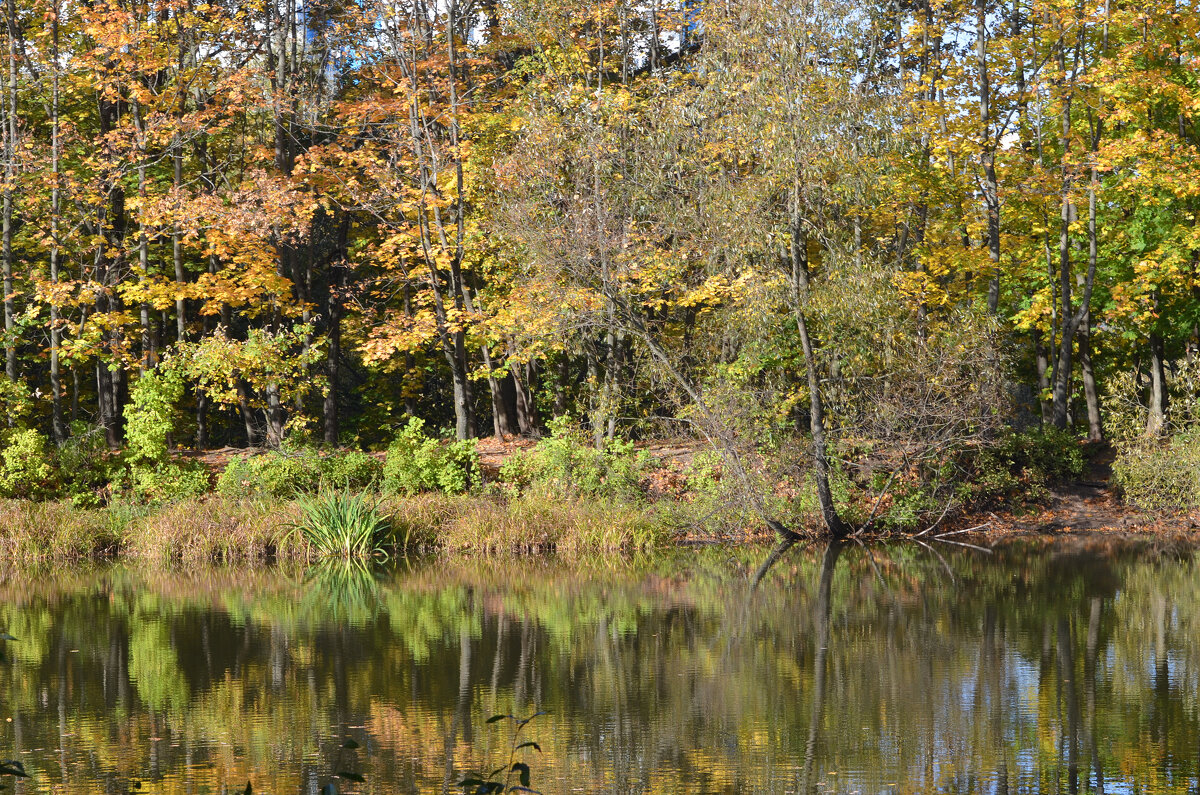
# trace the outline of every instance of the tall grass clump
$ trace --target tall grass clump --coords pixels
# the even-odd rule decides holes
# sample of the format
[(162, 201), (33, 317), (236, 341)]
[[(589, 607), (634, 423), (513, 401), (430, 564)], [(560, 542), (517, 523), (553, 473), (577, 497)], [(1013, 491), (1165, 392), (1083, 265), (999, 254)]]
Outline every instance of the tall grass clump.
[(309, 549), (302, 539), (281, 538), (278, 529), (296, 521), (300, 516), (295, 504), (265, 499), (233, 499), (211, 496), (204, 498), (190, 498), (174, 503), (146, 508), (135, 504), (110, 506), (105, 512), (122, 537), (122, 556), (147, 562), (209, 563), (262, 562), (278, 559), (308, 557)]
[(297, 500), (302, 516), (292, 527), (292, 531), (300, 535), (319, 556), (348, 558), (367, 557), (384, 553), (383, 547), (390, 533), (390, 520), (378, 511), (378, 503), (362, 494), (333, 491), (327, 491), (316, 495), (302, 497)]
[(33, 562), (59, 560), (76, 560), (106, 557), (116, 554), (121, 546), (121, 536), (106, 519), (103, 512), (79, 510), (66, 501), (37, 502), (26, 500), (0, 500), (0, 558), (27, 564)]
[(416, 511), (421, 517), (414, 517), (413, 500), (401, 500), (397, 506), (398, 523), (412, 525), (412, 532), (420, 537), (432, 538), (436, 546), (448, 551), (505, 552), (534, 552), (553, 551), (571, 553), (644, 551), (661, 545), (669, 539), (671, 531), (651, 507), (534, 491), (499, 499), (485, 499), (469, 497), (443, 497), (432, 507), (427, 501)]

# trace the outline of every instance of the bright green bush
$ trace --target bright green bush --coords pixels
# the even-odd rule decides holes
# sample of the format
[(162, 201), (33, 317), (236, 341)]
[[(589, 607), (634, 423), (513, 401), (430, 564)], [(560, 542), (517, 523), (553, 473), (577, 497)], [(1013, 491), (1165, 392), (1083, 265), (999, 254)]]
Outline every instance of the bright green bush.
[(211, 474), (207, 467), (196, 461), (180, 460), (182, 461), (162, 461), (155, 464), (144, 464), (132, 467), (130, 471), (130, 482), (132, 494), (136, 500), (147, 503), (158, 504), (201, 496), (207, 493), (211, 487)]
[(501, 468), (501, 478), (515, 488), (521, 489), (534, 485), (548, 487), (554, 490), (583, 496), (633, 499), (643, 495), (642, 481), (651, 463), (648, 454), (636, 451), (632, 442), (618, 439), (611, 440), (602, 450), (596, 449), (585, 432), (565, 417), (558, 417), (549, 422), (550, 435), (527, 451), (519, 451), (510, 457)]
[(52, 495), (57, 486), (57, 472), (52, 460), (47, 437), (34, 429), (14, 430), (5, 435), (3, 452), (0, 456), (0, 494), (10, 497), (32, 499), (40, 499)]
[(174, 426), (174, 406), (183, 396), (184, 387), (181, 374), (173, 368), (162, 367), (146, 372), (137, 380), (130, 392), (130, 402), (124, 410), (126, 422), (125, 433), (126, 445), (130, 462), (134, 467), (146, 464), (153, 465), (166, 460), (168, 452), (168, 440)]
[(413, 417), (400, 432), (388, 450), (383, 470), (383, 490), (388, 493), (414, 494), (429, 491), (437, 491), (454, 494), (463, 493), (479, 482), (479, 456), (474, 440), (442, 440), (426, 434), (424, 421)]
[(379, 481), (383, 473), (383, 465), (368, 454), (356, 451), (322, 453), (315, 448), (305, 447), (233, 458), (218, 478), (217, 491), (226, 496), (235, 497), (257, 495), (288, 499), (304, 494), (316, 493), (324, 484), (336, 488), (361, 489), (369, 488)]
[(1192, 509), (1200, 506), (1200, 433), (1193, 432), (1177, 435), (1166, 441), (1147, 439), (1133, 441), (1120, 445), (1113, 466), (1113, 481), (1120, 488), (1127, 502), (1148, 510)]
[(376, 485), (383, 477), (383, 463), (369, 454), (361, 451), (349, 451), (328, 455), (321, 459), (322, 478), (325, 482), (337, 488), (362, 489)]

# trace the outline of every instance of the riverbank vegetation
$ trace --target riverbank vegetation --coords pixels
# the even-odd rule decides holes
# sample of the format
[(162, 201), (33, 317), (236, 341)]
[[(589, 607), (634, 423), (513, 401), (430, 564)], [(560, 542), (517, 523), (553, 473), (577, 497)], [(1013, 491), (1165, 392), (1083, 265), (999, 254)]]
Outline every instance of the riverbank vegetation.
[[(0, 499), (0, 558), (25, 561), (111, 558), (158, 562), (314, 560), (324, 556), (387, 556), (438, 551), (587, 553), (649, 550), (680, 540), (738, 539), (761, 536), (763, 513), (783, 517), (791, 527), (818, 527), (821, 507), (806, 490), (787, 481), (772, 481), (783, 453), (742, 462), (742, 477), (734, 477), (720, 456), (705, 450), (663, 460), (628, 443), (598, 451), (584, 431), (558, 422), (550, 436), (512, 455), (492, 475), (482, 473), (474, 442), (441, 441), (439, 449), (461, 452), (412, 456), (413, 447), (428, 448), (437, 443), (411, 427), (403, 444), (392, 445), (384, 459), (355, 452), (292, 448), (236, 455), (218, 476), (197, 460), (154, 464), (148, 481), (157, 485), (149, 492), (134, 491), (136, 464), (125, 454), (100, 457), (105, 472), (119, 474), (101, 490), (118, 488), (111, 493), (73, 492), (74, 484), (101, 479), (85, 471), (67, 472), (52, 451), (44, 460), (47, 475), (38, 483), (43, 500)], [(938, 518), (947, 519), (950, 505), (976, 508), (1038, 499), (1053, 482), (1081, 474), (1084, 452), (1066, 435), (1039, 431), (1008, 435), (974, 452), (964, 450), (946, 465), (968, 476), (953, 481), (954, 493)], [(838, 467), (832, 481), (836, 510), (878, 533), (905, 532), (925, 509), (938, 503), (928, 483), (909, 472), (879, 500), (881, 470), (854, 478)], [(190, 495), (171, 480), (177, 471), (202, 486)]]
[[(413, 543), (479, 548), (575, 544), (605, 548), (640, 546), (691, 528), (771, 526), (786, 534), (918, 531), (987, 501), (1034, 496), (1047, 480), (1083, 472), (1077, 438), (1117, 445), (1116, 481), (1133, 503), (1152, 509), (1199, 506), (1195, 364), (1200, 345), (1200, 88), (1200, 12), (1173, 2), (1128, 9), (1037, 0), (953, 6), (845, 3), (533, 2), (153, 3), (7, 0), (4, 38), (0, 255), (3, 284), (0, 473), (9, 548), (22, 554), (119, 549), (134, 554), (282, 554), (274, 510), (303, 525), (295, 499), (334, 492), (379, 493), (379, 511)], [(542, 440), (485, 473), (472, 440), (487, 433)], [(707, 448), (681, 462), (647, 461), (643, 450), (656, 439)], [(250, 451), (214, 472), (199, 454), (222, 445)], [(165, 517), (209, 529), (165, 527)]]

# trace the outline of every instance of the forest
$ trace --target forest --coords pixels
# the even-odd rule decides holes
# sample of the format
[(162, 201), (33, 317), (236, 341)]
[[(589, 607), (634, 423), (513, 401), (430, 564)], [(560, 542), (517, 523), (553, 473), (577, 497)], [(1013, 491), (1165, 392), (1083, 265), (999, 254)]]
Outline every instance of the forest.
[[(1115, 477), (1131, 500), (1149, 508), (1200, 506), (1200, 11), (1192, 0), (1138, 4), (1037, 0), (733, 0), (440, 0), (3, 0), (1, 255), (3, 277), (2, 484), (7, 497), (109, 502), (122, 492), (146, 500), (210, 488), (211, 474), (190, 468), (197, 452), (222, 447), (284, 451), (291, 459), (403, 447), (420, 472), (392, 475), (408, 491), (463, 488), (444, 462), (471, 464), (473, 438), (540, 438), (536, 454), (506, 469), (517, 483), (595, 448), (603, 482), (637, 479), (632, 441), (693, 438), (711, 449), (686, 477), (743, 489), (757, 514), (782, 521), (794, 502), (836, 536), (871, 525), (923, 525), (970, 499), (961, 483), (985, 483), (987, 494), (1024, 488), (1040, 454), (1078, 456), (1078, 439), (1115, 446)], [(243, 485), (255, 479), (249, 457), (230, 467)]]

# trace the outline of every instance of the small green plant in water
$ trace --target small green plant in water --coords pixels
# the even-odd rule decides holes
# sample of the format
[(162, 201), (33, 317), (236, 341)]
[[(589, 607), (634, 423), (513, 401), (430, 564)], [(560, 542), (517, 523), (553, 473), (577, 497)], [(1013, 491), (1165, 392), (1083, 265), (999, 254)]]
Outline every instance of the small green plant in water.
[(364, 495), (345, 492), (329, 491), (308, 497), (302, 497), (297, 500), (303, 517), (292, 526), (292, 532), (298, 532), (321, 556), (351, 558), (386, 554), (382, 546), (390, 530), (390, 519), (380, 513), (376, 502)]
[[(534, 741), (520, 741), (521, 731), (536, 718), (547, 713), (542, 711), (523, 719), (509, 714), (494, 715), (487, 720), (488, 724), (506, 720), (513, 722), (514, 730), (508, 761), (487, 775), (468, 776), (457, 784), (465, 792), (474, 795), (487, 795), (493, 793), (520, 792), (537, 794), (536, 790), (531, 789), (531, 773), (529, 765), (522, 761), (516, 761), (517, 752), (530, 747), (540, 753), (542, 748)], [(513, 774), (517, 776), (518, 784), (512, 784)]]

